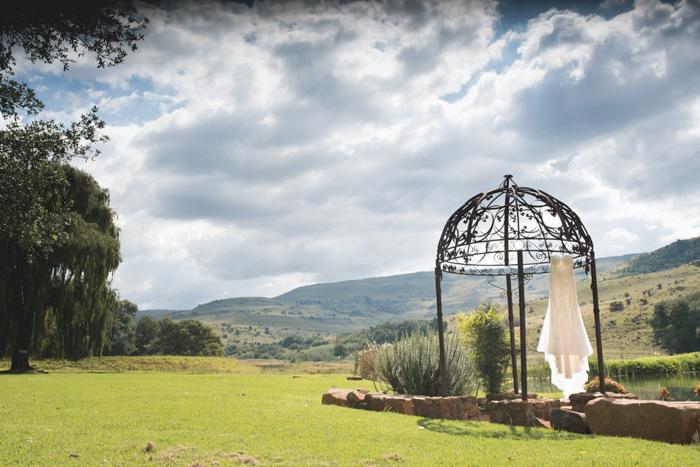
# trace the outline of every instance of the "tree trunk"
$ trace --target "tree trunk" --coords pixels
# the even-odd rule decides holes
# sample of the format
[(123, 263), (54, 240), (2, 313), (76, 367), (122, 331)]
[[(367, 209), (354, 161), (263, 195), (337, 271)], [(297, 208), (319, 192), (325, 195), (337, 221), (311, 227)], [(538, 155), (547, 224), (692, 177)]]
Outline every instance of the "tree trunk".
[(29, 350), (31, 345), (33, 326), (33, 314), (32, 310), (27, 309), (25, 301), (25, 288), (22, 282), (21, 278), (25, 269), (20, 262), (15, 262), (14, 281), (14, 285), (10, 299), (10, 306), (14, 311), (18, 328), (17, 331), (17, 336), (13, 350), (10, 372), (19, 372), (32, 369), (29, 363)]

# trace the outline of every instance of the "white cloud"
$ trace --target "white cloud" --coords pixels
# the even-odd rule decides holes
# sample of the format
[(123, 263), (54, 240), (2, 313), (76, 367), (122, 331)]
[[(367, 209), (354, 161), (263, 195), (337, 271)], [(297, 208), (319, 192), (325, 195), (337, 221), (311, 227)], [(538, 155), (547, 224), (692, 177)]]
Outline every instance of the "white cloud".
[(623, 254), (635, 251), (641, 241), (638, 235), (628, 231), (625, 228), (617, 227), (605, 233), (602, 239), (607, 245), (607, 248), (611, 251), (619, 254)]
[(509, 17), (499, 18), (495, 2), (391, 2), (255, 2), (253, 9), (235, 2), (180, 2), (164, 10), (143, 6), (151, 21), (145, 39), (123, 65), (104, 71), (87, 62), (76, 64), (67, 75), (45, 67), (32, 75), (33, 84), (64, 92), (49, 100), (49, 115), (66, 119), (98, 101), (113, 139), (96, 162), (82, 165), (110, 190), (121, 228), (124, 261), (114, 281), (123, 296), (145, 308), (190, 308), (204, 301), (236, 295), (274, 295), (303, 284), (432, 269), (439, 234), (447, 218), (470, 196), (497, 187), (508, 172), (518, 184), (543, 189), (576, 209), (593, 237), (598, 257), (648, 250), (700, 233), (697, 174), (700, 169), (700, 81), (691, 78), (700, 72), (700, 14), (694, 2), (637, 1), (626, 13), (616, 1), (597, 13), (547, 9), (512, 31)]

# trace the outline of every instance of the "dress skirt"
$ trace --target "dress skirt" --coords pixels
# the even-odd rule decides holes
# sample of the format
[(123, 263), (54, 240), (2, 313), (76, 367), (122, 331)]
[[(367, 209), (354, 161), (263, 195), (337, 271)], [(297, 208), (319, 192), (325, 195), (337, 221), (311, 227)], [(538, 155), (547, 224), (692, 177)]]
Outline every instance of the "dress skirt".
[(563, 391), (564, 397), (568, 398), (570, 394), (584, 391), (584, 385), (587, 381), (589, 368), (588, 357), (593, 351), (586, 332), (577, 300), (577, 296), (573, 270), (573, 257), (567, 256), (550, 255), (550, 284), (549, 305), (546, 313), (537, 351), (545, 353), (545, 360), (549, 363), (551, 371), (551, 383)]

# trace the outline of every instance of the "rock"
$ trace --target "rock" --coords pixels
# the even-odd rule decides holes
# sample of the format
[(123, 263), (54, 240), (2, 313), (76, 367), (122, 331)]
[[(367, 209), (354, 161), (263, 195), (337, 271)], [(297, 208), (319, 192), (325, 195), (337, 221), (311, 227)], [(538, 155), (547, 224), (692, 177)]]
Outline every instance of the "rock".
[(690, 443), (694, 434), (700, 429), (700, 403), (694, 402), (674, 402), (639, 400), (602, 397), (590, 401), (585, 407), (585, 412), (589, 428), (593, 434), (634, 437), (671, 443)]
[(518, 399), (493, 400), (488, 403), (488, 410), (489, 418), (492, 423), (497, 423), (522, 426), (544, 426), (549, 427), (550, 423), (550, 414), (553, 409), (559, 409), (566, 400), (564, 399), (553, 399), (539, 398), (526, 401)]
[(592, 400), (603, 397), (619, 399), (632, 399), (637, 400), (638, 398), (636, 395), (627, 393), (626, 394), (608, 393), (604, 395), (599, 392), (589, 393), (585, 392), (571, 394), (569, 397), (570, 402), (573, 411), (584, 413), (584, 407)]
[[(512, 400), (522, 400), (522, 393), (516, 394), (511, 390), (510, 392), (506, 393), (487, 394), (486, 396), (487, 402), (495, 401)], [(528, 393), (527, 399), (537, 399), (538, 395), (534, 393)]]
[(361, 403), (365, 402), (365, 398), (366, 394), (358, 391), (352, 391), (347, 395), (347, 399), (351, 404), (354, 403)]
[(582, 413), (569, 410), (554, 408), (551, 412), (551, 427), (554, 429), (583, 434), (590, 434), (591, 432), (588, 426), (585, 413)]
[(369, 406), (371, 410), (376, 411), (383, 411), (385, 407), (386, 401), (386, 395), (379, 393), (371, 393), (365, 395), (365, 401)]
[(407, 415), (413, 415), (412, 406), (412, 400), (414, 396), (410, 395), (396, 395), (387, 396), (385, 410), (391, 411)]
[(349, 407), (350, 404), (347, 398), (349, 393), (354, 392), (350, 389), (342, 389), (334, 387), (328, 390), (323, 394), (322, 399), (322, 404), (332, 405), (336, 405), (345, 407)]
[(530, 426), (532, 427), (547, 428), (551, 428), (551, 426), (550, 421), (544, 420), (537, 417), (533, 417), (530, 421)]

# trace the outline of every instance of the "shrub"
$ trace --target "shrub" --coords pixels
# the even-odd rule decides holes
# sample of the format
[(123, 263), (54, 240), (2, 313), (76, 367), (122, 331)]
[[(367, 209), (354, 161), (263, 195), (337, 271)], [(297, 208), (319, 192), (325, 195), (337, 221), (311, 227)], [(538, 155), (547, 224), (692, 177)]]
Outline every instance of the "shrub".
[[(605, 374), (612, 376), (668, 375), (689, 372), (696, 372), (700, 371), (700, 352), (668, 356), (645, 357), (631, 360), (613, 360), (605, 361)], [(596, 358), (589, 359), (590, 371), (590, 375), (594, 376), (598, 375), (598, 364)]]
[[(605, 388), (606, 392), (624, 394), (628, 393), (627, 392), (623, 385), (607, 377), (605, 379)], [(585, 384), (585, 392), (600, 392), (600, 379), (598, 375), (593, 379)]]
[(458, 317), (458, 326), (462, 336), (462, 341), (470, 350), (470, 356), (477, 372), (489, 395), (499, 392), (505, 378), (510, 359), (510, 348), (507, 338), (507, 327), (501, 316), (497, 314), (498, 306), (490, 302), (485, 302), (480, 305), (472, 315), (466, 316), (460, 313)]
[(621, 311), (624, 309), (624, 305), (622, 302), (618, 301), (614, 301), (609, 304), (609, 310), (612, 312)]
[[(383, 346), (379, 351), (379, 371), (384, 382), (396, 393), (421, 395), (433, 397), (442, 396), (442, 384), (439, 359), (439, 336), (433, 331), (429, 330), (425, 333), (415, 333), (410, 336), (406, 336), (394, 344)], [(471, 383), (474, 373), (473, 367), (470, 363), (467, 349), (460, 344), (456, 335), (445, 339), (445, 367), (447, 379), (447, 393), (451, 396), (463, 395), (473, 390)]]
[(699, 381), (694, 390), (695, 397), (698, 399), (700, 399), (700, 383)]

